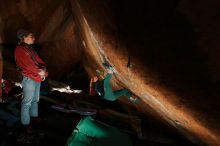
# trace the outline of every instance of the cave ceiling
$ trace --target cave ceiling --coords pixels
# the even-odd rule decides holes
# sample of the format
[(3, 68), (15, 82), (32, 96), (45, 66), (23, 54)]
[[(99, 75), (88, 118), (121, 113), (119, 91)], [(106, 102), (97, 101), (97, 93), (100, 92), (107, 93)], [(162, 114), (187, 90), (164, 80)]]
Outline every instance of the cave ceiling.
[[(33, 31), (37, 39), (37, 43), (40, 47), (39, 53), (47, 64), (51, 77), (55, 79), (59, 79), (71, 72), (76, 64), (82, 64), (90, 77), (96, 74), (96, 69), (105, 70), (101, 63), (106, 61), (110, 63), (116, 71), (112, 83), (115, 88), (119, 88), (124, 87), (129, 89), (142, 100), (138, 105), (129, 105), (141, 113), (149, 113), (161, 120), (166, 122), (189, 139), (197, 144), (220, 145), (220, 117), (219, 86), (220, 76), (219, 78), (220, 68), (219, 62), (220, 46), (219, 36), (220, 30), (220, 17), (219, 13), (220, 3), (216, 0), (204, 1), (177, 0), (159, 1), (148, 0), (144, 2), (133, 2), (122, 0), (118, 1), (108, 0), (104, 1), (100, 0), (34, 0), (30, 1), (26, 0), (1, 0), (0, 11), (0, 41), (3, 52), (4, 62), (3, 75), (13, 78), (17, 73), (9, 62), (13, 62), (13, 47), (17, 42), (16, 33), (19, 28), (27, 28)], [(120, 100), (121, 104), (130, 104), (125, 100)]]

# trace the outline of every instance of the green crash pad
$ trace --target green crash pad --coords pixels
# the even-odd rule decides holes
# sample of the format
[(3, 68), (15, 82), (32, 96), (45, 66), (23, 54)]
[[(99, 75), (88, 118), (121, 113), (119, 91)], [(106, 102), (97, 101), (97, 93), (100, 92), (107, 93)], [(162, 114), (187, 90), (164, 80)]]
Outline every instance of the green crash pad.
[(125, 133), (122, 132), (118, 129), (114, 127), (106, 125), (96, 121), (92, 117), (88, 116), (89, 117), (86, 117), (79, 122), (76, 128), (73, 132), (71, 136), (68, 138), (67, 143), (66, 145), (69, 146), (132, 146), (132, 143), (129, 136)]

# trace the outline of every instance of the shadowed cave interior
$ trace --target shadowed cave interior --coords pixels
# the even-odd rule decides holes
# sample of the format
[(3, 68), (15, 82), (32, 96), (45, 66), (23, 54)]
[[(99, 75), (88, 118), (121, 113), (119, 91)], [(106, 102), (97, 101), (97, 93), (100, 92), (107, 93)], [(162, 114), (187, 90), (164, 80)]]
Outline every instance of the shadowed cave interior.
[[(0, 7), (0, 39), (2, 55), (1, 66), (2, 78), (21, 83), (22, 76), (16, 68), (14, 57), (14, 49), (17, 44), (16, 31), (21, 28), (31, 29), (36, 37), (36, 47), (39, 55), (47, 64), (50, 80), (69, 85), (71, 89), (82, 90), (83, 94), (69, 94), (56, 92), (52, 97), (46, 97), (42, 95), (39, 105), (40, 114), (47, 119), (45, 124), (38, 127), (46, 132), (46, 137), (35, 145), (46, 145), (50, 143), (57, 145), (64, 145), (77, 124), (84, 116), (77, 114), (68, 114), (55, 111), (50, 108), (54, 101), (69, 103), (79, 103), (84, 102), (89, 103), (95, 107), (102, 107), (95, 118), (108, 122), (114, 126), (119, 125), (134, 132), (130, 137), (134, 146), (151, 145), (170, 145), (183, 146), (206, 145), (215, 146), (220, 145), (219, 126), (220, 119), (219, 115), (220, 111), (219, 92), (220, 84), (219, 45), (219, 11), (220, 3), (216, 0), (205, 1), (173, 0), (162, 1), (164, 0), (129, 1), (121, 0), (117, 1), (109, 0), (61, 0), (34, 0), (2, 1)], [(104, 101), (96, 97), (88, 97), (90, 78), (96, 74), (97, 69), (107, 72), (102, 63), (107, 61), (115, 70), (111, 83), (114, 89), (127, 88), (141, 100), (136, 104), (123, 97), (114, 102)], [(142, 124), (138, 124), (123, 117), (118, 118), (106, 111), (103, 107), (126, 115), (138, 117)], [(11, 138), (15, 141), (10, 141), (10, 137), (1, 132), (1, 143), (10, 145), (19, 144), (16, 140), (16, 135)], [(139, 138), (137, 129), (141, 129), (143, 136)], [(4, 125), (1, 131), (7, 131)]]

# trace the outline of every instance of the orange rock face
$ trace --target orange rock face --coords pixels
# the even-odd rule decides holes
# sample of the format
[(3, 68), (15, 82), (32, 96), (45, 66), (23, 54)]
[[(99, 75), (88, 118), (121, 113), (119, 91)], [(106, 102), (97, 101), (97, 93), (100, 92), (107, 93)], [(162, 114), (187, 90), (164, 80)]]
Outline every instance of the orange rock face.
[[(151, 1), (146, 4), (142, 3), (116, 2), (110, 1), (106, 2), (96, 1), (72, 1), (72, 9), (77, 26), (81, 33), (82, 39), (85, 49), (85, 56), (84, 65), (89, 73), (93, 75), (96, 68), (104, 69), (102, 63), (106, 60), (113, 66), (116, 72), (113, 85), (117, 86), (118, 84), (129, 89), (141, 98), (142, 102), (135, 107), (141, 112), (146, 113), (152, 112), (156, 116), (164, 120), (174, 127), (181, 133), (191, 140), (200, 145), (206, 144), (211, 145), (220, 145), (219, 140), (219, 131), (217, 129), (219, 121), (218, 114), (211, 111), (219, 111), (218, 104), (216, 104), (218, 87), (210, 89), (209, 86), (216, 85), (209, 77), (212, 76), (209, 67), (211, 63), (202, 50), (197, 44), (200, 40), (196, 37), (197, 33), (194, 29), (193, 24), (183, 14), (184, 8), (190, 5), (181, 5), (175, 1), (169, 2), (162, 2), (158, 3)], [(127, 102), (122, 100), (121, 102)]]
[[(89, 76), (96, 74), (95, 69), (105, 70), (101, 63), (107, 61), (116, 69), (112, 83), (115, 88), (119, 88), (124, 87), (129, 89), (141, 99), (140, 103), (136, 105), (131, 104), (128, 100), (121, 99), (120, 103), (127, 106), (127, 111), (131, 107), (141, 113), (145, 114), (150, 113), (158, 119), (167, 123), (196, 144), (201, 145), (205, 144), (215, 146), (220, 144), (219, 125), (220, 121), (219, 114), (220, 109), (219, 94), (219, 83), (220, 79), (218, 75), (220, 71), (219, 61), (218, 38), (219, 29), (218, 12), (220, 4), (216, 0), (208, 1), (196, 1), (192, 2), (188, 0), (152, 1), (142, 2), (136, 3), (122, 0), (118, 1), (109, 0), (105, 1), (99, 0), (74, 0), (70, 1), (50, 0), (34, 0), (2, 1), (0, 7), (0, 42), (6, 44), (16, 44), (16, 30), (22, 27), (30, 28), (35, 32), (40, 49), (39, 52), (47, 64), (51, 77), (56, 79), (60, 79), (72, 71), (73, 67), (81, 61)], [(4, 48), (5, 53), (9, 61), (13, 58), (13, 48)], [(10, 74), (7, 70), (8, 64), (5, 73)]]

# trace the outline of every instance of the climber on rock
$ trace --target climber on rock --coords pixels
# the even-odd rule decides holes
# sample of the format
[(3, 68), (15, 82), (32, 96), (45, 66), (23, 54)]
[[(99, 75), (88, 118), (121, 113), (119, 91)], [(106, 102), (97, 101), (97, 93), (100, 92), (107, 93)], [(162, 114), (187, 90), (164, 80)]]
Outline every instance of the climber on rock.
[(107, 74), (105, 77), (104, 74), (105, 74), (104, 71), (95, 70), (101, 75), (101, 77), (104, 79), (99, 80), (98, 76), (95, 76), (91, 78), (90, 83), (90, 91), (89, 91), (91, 96), (97, 95), (97, 94), (102, 98), (109, 101), (114, 101), (118, 99), (119, 97), (124, 96), (128, 97), (131, 101), (136, 102), (138, 101), (137, 97), (134, 97), (134, 96), (128, 89), (124, 89), (113, 91), (112, 87), (110, 83), (110, 81), (112, 78), (113, 72), (115, 72), (112, 66), (107, 63), (103, 63), (103, 65), (106, 69), (107, 70)]

